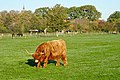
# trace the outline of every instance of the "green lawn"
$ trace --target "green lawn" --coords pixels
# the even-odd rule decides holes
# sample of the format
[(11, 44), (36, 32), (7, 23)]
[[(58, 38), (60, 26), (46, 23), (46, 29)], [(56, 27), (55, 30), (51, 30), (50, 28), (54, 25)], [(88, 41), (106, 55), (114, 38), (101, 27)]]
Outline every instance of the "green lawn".
[[(0, 80), (120, 80), (120, 34), (115, 34), (117, 35), (111, 34), (82, 34), (78, 35), (72, 36), (67, 36), (53, 37), (55, 36), (48, 37), (44, 37), (36, 36), (24, 38), (18, 38), (12, 39), (9, 37), (4, 37), (0, 39)], [(42, 68), (38, 69), (36, 68), (34, 63), (33, 62), (33, 58), (25, 52), (25, 48), (26, 49), (30, 52), (34, 52), (36, 48), (40, 43), (45, 42), (49, 40), (53, 40), (56, 39), (63, 39), (66, 41), (67, 47), (67, 51), (68, 65), (69, 66), (65, 67), (61, 65), (58, 67), (56, 67), (54, 63), (51, 63), (47, 65), (47, 68)]]

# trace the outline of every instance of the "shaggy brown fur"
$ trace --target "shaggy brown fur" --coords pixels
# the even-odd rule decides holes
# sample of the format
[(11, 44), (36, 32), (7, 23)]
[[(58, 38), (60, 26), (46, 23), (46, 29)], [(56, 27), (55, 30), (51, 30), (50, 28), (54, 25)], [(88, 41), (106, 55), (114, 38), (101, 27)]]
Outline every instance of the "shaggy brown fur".
[(64, 66), (68, 65), (67, 64), (66, 50), (66, 46), (65, 41), (60, 39), (61, 40), (56, 40), (50, 41), (43, 43), (37, 47), (37, 48), (34, 54), (32, 54), (32, 56), (35, 60), (35, 61), (37, 64), (37, 68), (41, 67), (40, 66), (40, 63), (43, 62), (44, 62), (43, 68), (44, 67), (45, 68), (47, 66), (48, 60), (56, 60), (57, 61), (56, 66), (59, 66), (60, 64), (60, 59), (62, 59), (64, 63)]

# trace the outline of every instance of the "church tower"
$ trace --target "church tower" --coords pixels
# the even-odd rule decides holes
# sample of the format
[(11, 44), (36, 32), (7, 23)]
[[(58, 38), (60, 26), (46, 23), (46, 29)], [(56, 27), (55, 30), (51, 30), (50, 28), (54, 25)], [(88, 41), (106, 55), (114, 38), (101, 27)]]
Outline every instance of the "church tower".
[(25, 10), (25, 6), (23, 4), (23, 12)]
[(25, 6), (23, 4), (23, 9), (20, 11), (23, 12), (25, 11)]

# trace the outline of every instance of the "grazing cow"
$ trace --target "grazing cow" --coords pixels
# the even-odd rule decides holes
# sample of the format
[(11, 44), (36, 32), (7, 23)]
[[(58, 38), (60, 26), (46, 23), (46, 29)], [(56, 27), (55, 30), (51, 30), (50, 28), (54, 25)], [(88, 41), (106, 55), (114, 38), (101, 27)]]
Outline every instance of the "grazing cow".
[(45, 68), (47, 66), (48, 60), (56, 60), (56, 66), (59, 66), (60, 64), (60, 60), (61, 58), (64, 64), (65, 67), (67, 65), (66, 50), (66, 46), (65, 41), (60, 39), (61, 40), (56, 40), (50, 41), (43, 43), (37, 47), (37, 48), (34, 54), (32, 54), (33, 59), (34, 58), (36, 64), (37, 62), (37, 68), (39, 68), (41, 63), (41, 62), (45, 62), (44, 63), (43, 67)]

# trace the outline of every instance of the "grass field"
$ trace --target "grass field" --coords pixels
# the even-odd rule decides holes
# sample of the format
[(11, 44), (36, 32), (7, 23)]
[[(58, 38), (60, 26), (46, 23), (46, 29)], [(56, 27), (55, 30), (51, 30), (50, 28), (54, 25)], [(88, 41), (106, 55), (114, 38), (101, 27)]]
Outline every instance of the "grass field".
[[(111, 34), (79, 34), (81, 35), (77, 35), (70, 37), (71, 36), (50, 37), (44, 37), (36, 36), (38, 37), (33, 36), (33, 37), (22, 38), (18, 38), (12, 39), (9, 37), (4, 37), (0, 39), (0, 80), (120, 80), (120, 34), (115, 34), (117, 35)], [(33, 58), (25, 52), (25, 48), (26, 49), (30, 52), (34, 52), (36, 48), (40, 43), (45, 42), (49, 40), (53, 40), (56, 39), (63, 39), (66, 41), (67, 47), (67, 51), (68, 65), (69, 66), (65, 67), (61, 65), (58, 67), (56, 67), (54, 63), (51, 63), (47, 65), (47, 68), (42, 68), (38, 69), (36, 68), (34, 63), (33, 62)]]

